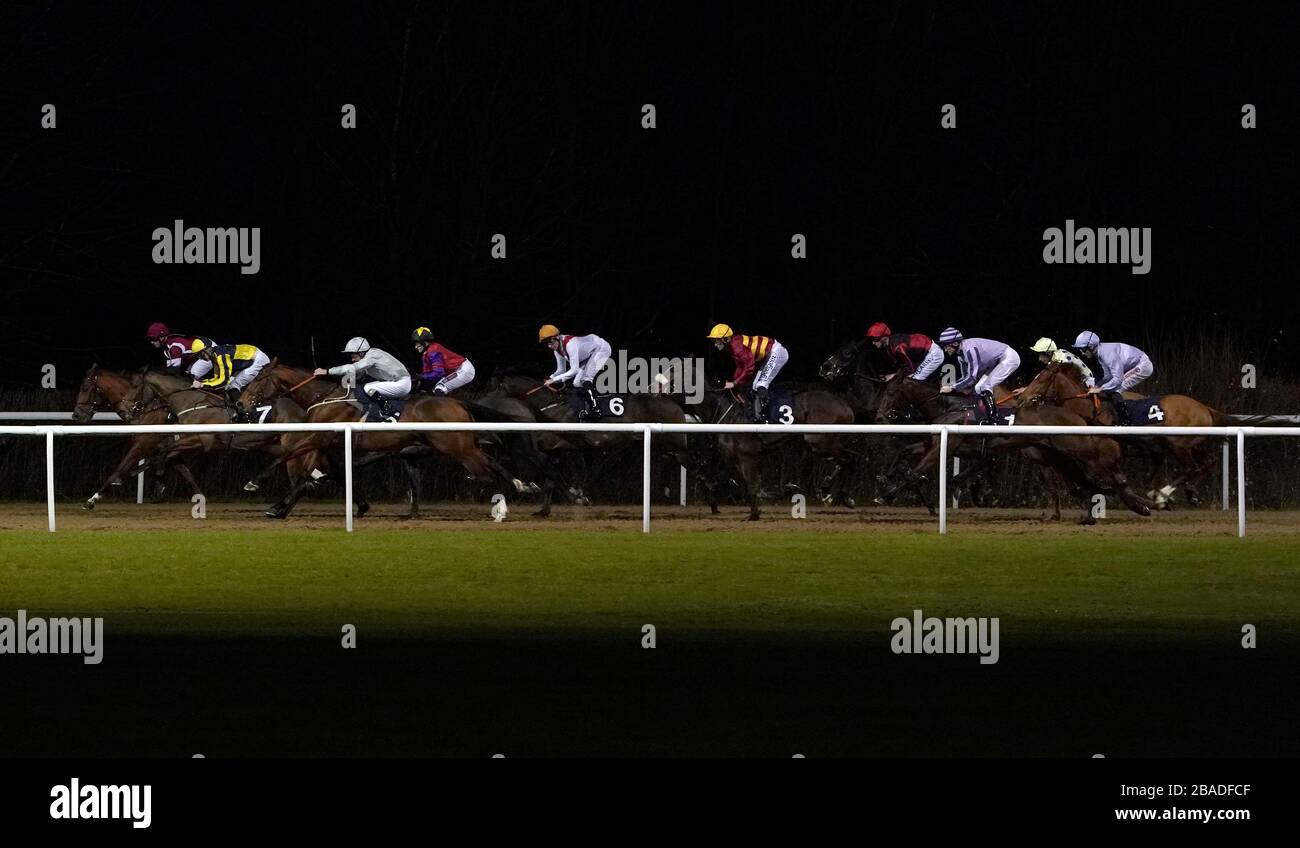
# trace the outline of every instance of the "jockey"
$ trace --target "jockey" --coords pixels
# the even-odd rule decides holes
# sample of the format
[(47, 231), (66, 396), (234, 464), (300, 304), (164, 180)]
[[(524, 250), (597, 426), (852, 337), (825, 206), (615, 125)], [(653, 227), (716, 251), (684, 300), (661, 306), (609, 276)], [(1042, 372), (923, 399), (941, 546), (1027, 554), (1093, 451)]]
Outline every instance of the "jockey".
[(556, 361), (556, 371), (543, 382), (548, 386), (568, 380), (573, 381), (567, 398), (569, 405), (577, 415), (578, 421), (584, 423), (600, 416), (592, 389), (596, 377), (613, 353), (608, 341), (594, 334), (579, 336), (561, 334), (556, 325), (546, 324), (539, 329), (538, 341), (553, 351)]
[(1093, 387), (1095, 383), (1095, 378), (1087, 363), (1066, 349), (1060, 349), (1051, 338), (1042, 337), (1029, 349), (1039, 355), (1039, 361), (1045, 365), (1051, 363), (1066, 363), (1073, 366), (1078, 372), (1080, 378), (1084, 385), (1089, 388)]
[(923, 381), (930, 377), (943, 362), (944, 354), (941, 347), (924, 334), (893, 333), (887, 324), (876, 322), (869, 327), (865, 337), (877, 348), (885, 351), (892, 363), (897, 366), (897, 372), (916, 380)]
[(421, 370), (417, 380), (421, 382), (435, 384), (431, 392), (436, 395), (445, 395), (453, 390), (469, 384), (475, 377), (474, 365), (466, 358), (433, 341), (432, 331), (427, 327), (419, 327), (411, 334), (411, 339), (417, 352), (421, 353)]
[(1101, 364), (1103, 371), (1102, 385), (1090, 387), (1089, 392), (1093, 394), (1103, 393), (1113, 404), (1119, 423), (1127, 424), (1127, 405), (1123, 403), (1122, 392), (1131, 390), (1151, 376), (1154, 370), (1152, 362), (1146, 353), (1131, 345), (1120, 343), (1101, 343), (1097, 333), (1083, 330), (1072, 345), (1086, 358), (1094, 358)]
[(197, 377), (207, 376), (211, 369), (211, 364), (205, 361), (197, 374), (193, 367), (199, 358), (191, 351), (196, 340), (202, 340), (205, 347), (215, 347), (217, 343), (206, 337), (191, 337), (172, 333), (166, 324), (155, 322), (148, 327), (147, 338), (150, 343), (161, 351), (169, 369), (178, 369)]
[(996, 423), (997, 405), (992, 391), (1020, 367), (1020, 357), (1014, 349), (1002, 342), (980, 338), (965, 339), (958, 329), (950, 327), (942, 331), (939, 340), (947, 354), (959, 356), (961, 374), (956, 384), (941, 386), (940, 393), (971, 390), (985, 399), (988, 422)]
[(353, 393), (364, 411), (363, 421), (396, 423), (401, 413), (402, 401), (409, 396), (412, 386), (410, 373), (395, 357), (377, 348), (372, 348), (364, 337), (352, 337), (342, 351), (351, 355), (351, 363), (326, 369), (315, 368), (314, 376), (335, 376), (354, 379)]
[(707, 336), (718, 350), (729, 349), (735, 368), (731, 380), (723, 385), (728, 389), (741, 386), (752, 378), (754, 392), (752, 413), (753, 421), (764, 424), (768, 390), (772, 382), (788, 360), (788, 354), (785, 348), (774, 339), (762, 336), (748, 336), (736, 334), (728, 324), (716, 324)]
[[(201, 339), (196, 339), (192, 344), (191, 351), (196, 357), (189, 373), (194, 377), (192, 387), (198, 389), (224, 390), (228, 401), (235, 413), (234, 418), (238, 421), (246, 420), (246, 413), (239, 401), (240, 393), (270, 361), (269, 357), (253, 345), (240, 344), (208, 345)], [(207, 365), (203, 372), (208, 375), (204, 377), (198, 373), (200, 363)]]

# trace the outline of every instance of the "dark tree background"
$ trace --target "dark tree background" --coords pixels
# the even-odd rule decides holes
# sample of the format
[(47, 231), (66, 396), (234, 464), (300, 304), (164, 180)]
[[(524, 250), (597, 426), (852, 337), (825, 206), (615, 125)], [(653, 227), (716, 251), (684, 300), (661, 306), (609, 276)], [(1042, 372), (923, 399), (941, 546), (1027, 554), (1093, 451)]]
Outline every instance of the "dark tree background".
[[(1234, 336), (1255, 361), (1293, 370), (1297, 209), (1296, 18), (1282, 6), (1217, 3), (489, 3), (40, 3), (5, 7), (0, 50), (1, 382), (32, 387), (49, 361), (69, 386), (92, 361), (128, 367), (155, 360), (142, 332), (154, 319), (306, 363), (312, 336), (325, 361), (354, 333), (407, 354), (406, 335), (421, 323), (480, 365), (549, 360), (533, 343), (539, 323), (599, 334), (635, 353), (703, 352), (703, 335), (715, 320), (780, 338), (792, 352), (790, 377), (811, 377), (824, 354), (877, 319), (932, 334), (948, 323), (1025, 347), (1043, 333), (1065, 341), (1083, 327), (1142, 343)], [(1134, 277), (1126, 266), (1045, 266), (1042, 231), (1072, 218), (1082, 226), (1153, 227), (1152, 273)], [(153, 265), (151, 231), (178, 218), (195, 227), (262, 227), (262, 272), (243, 277), (234, 266)], [(1259, 107), (1259, 129), (1240, 128), (1242, 103)], [(58, 129), (40, 129), (41, 104), (57, 105)], [(495, 232), (508, 236), (508, 260), (489, 258)], [(790, 258), (791, 234), (807, 235), (808, 259)], [(943, 103), (957, 105), (958, 129), (939, 128)], [(342, 104), (357, 105), (358, 129), (340, 128)], [(641, 129), (643, 103), (656, 105), (658, 128)]]

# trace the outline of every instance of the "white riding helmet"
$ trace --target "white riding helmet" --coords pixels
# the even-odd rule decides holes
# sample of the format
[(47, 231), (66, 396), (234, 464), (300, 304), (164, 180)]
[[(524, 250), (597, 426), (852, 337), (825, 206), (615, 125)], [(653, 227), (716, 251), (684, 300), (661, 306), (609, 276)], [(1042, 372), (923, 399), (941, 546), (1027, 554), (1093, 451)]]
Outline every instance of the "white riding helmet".
[(343, 350), (344, 353), (358, 353), (363, 354), (367, 352), (370, 348), (369, 342), (363, 337), (352, 337), (346, 344)]
[(1030, 348), (1032, 352), (1041, 353), (1053, 353), (1057, 351), (1058, 347), (1052, 338), (1042, 337)]
[(1072, 346), (1078, 349), (1089, 348), (1095, 348), (1100, 344), (1100, 340), (1097, 334), (1091, 331), (1083, 331), (1078, 336)]

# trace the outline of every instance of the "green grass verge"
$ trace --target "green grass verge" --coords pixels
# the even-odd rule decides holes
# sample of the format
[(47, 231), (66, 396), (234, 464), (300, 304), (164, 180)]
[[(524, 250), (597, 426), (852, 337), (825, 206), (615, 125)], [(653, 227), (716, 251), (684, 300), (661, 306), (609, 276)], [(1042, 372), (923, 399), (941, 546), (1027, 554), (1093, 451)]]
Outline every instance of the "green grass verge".
[(652, 535), (564, 531), (413, 533), (368, 528), (353, 535), (319, 529), (268, 534), (221, 530), (174, 533), (106, 532), (8, 532), (0, 537), (0, 616), (22, 607), (36, 614), (73, 613), (106, 615), (116, 633), (316, 633), (354, 622), (362, 632), (401, 635), (454, 630), (487, 633), (621, 631), (650, 623), (675, 635), (766, 634), (791, 639), (888, 632), (889, 621), (918, 607), (928, 615), (1000, 616), (1004, 639), (1185, 638), (1198, 634), (1219, 639), (1248, 622), (1293, 639), (1300, 630), (1300, 539), (1134, 538), (1105, 542), (1087, 538), (903, 535), (720, 532)]

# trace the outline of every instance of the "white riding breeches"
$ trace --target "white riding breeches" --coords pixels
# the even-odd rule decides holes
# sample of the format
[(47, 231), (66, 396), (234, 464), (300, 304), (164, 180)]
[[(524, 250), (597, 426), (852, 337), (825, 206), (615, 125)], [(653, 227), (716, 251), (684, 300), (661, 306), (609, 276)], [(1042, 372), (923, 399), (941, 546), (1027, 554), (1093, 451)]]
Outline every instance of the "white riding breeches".
[(753, 383), (754, 388), (769, 388), (771, 384), (788, 360), (788, 354), (786, 350), (779, 342), (773, 341), (768, 357), (755, 376)]
[(975, 393), (991, 392), (1009, 377), (1020, 367), (1021, 361), (1017, 352), (1009, 347), (993, 368), (976, 382), (974, 389)]
[(1138, 365), (1126, 372), (1121, 380), (1119, 391), (1129, 391), (1150, 377), (1154, 370), (1153, 365), (1148, 356), (1143, 356)]
[(434, 388), (435, 392), (444, 394), (469, 384), (475, 378), (475, 370), (470, 360), (465, 360), (457, 370), (446, 375), (439, 380)]
[(612, 350), (607, 342), (602, 342), (581, 366), (578, 373), (574, 379), (574, 386), (588, 386), (594, 383), (596, 377), (612, 355)]
[(253, 361), (245, 368), (236, 372), (230, 380), (227, 388), (241, 390), (247, 387), (251, 382), (270, 361), (269, 357), (259, 350)]
[(399, 380), (393, 381), (378, 381), (366, 383), (363, 387), (363, 391), (373, 398), (396, 399), (406, 398), (410, 394), (412, 386), (411, 377), (407, 376)]

